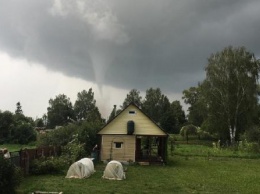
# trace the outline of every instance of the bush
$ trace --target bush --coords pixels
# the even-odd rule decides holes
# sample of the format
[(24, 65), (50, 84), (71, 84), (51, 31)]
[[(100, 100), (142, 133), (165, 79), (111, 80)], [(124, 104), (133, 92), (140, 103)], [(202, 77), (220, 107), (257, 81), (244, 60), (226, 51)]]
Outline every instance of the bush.
[(198, 138), (198, 139), (202, 140), (206, 140), (215, 141), (218, 139), (217, 136), (217, 134), (210, 134), (209, 132), (205, 131), (200, 128), (199, 128), (197, 132)]
[(78, 126), (74, 124), (70, 124), (67, 126), (61, 127), (53, 130), (44, 134), (40, 134), (39, 137), (38, 147), (39, 146), (46, 146), (50, 145), (57, 146), (64, 146), (69, 143), (73, 139), (73, 135), (77, 133), (78, 129)]
[(240, 141), (238, 144), (238, 146), (237, 146), (239, 151), (242, 151), (250, 153), (260, 153), (260, 145), (258, 143), (254, 142), (247, 142), (247, 140), (242, 140), (244, 141)]
[(36, 133), (31, 124), (29, 123), (19, 122), (20, 123), (14, 128), (12, 134), (13, 132), (12, 143), (24, 144), (27, 144), (32, 141), (35, 141), (36, 139)]
[(259, 144), (260, 144), (260, 128), (256, 126), (246, 131), (243, 137), (245, 139), (249, 141), (250, 142), (255, 142)]
[(85, 150), (84, 149), (84, 144), (79, 144), (76, 142), (72, 142), (74, 143), (69, 143), (65, 146), (62, 149), (62, 157), (64, 160), (70, 164), (71, 164), (78, 160), (82, 158), (87, 157), (87, 154)]
[(33, 161), (30, 165), (30, 173), (33, 174), (38, 175), (45, 174), (49, 174), (62, 173), (65, 168), (66, 170), (68, 166), (67, 161), (60, 157), (51, 157), (47, 158), (42, 158), (33, 160)]
[(87, 121), (83, 122), (82, 123), (79, 129), (79, 134), (78, 139), (80, 143), (84, 144), (84, 148), (86, 152), (88, 155), (91, 154), (92, 151), (94, 146), (97, 144), (98, 144), (99, 139), (98, 141), (97, 133), (100, 129), (102, 125), (102, 123), (96, 122), (85, 122)]
[(6, 194), (11, 193), (15, 193), (15, 189), (18, 187), (22, 180), (22, 172), (20, 168), (16, 167), (11, 163), (9, 159), (4, 159), (0, 154), (0, 193)]

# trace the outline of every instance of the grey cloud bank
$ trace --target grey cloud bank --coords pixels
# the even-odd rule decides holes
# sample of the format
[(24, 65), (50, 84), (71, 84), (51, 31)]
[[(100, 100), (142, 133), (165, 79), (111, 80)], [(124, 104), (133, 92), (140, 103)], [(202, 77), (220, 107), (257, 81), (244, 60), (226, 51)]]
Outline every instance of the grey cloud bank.
[(140, 90), (144, 90), (150, 87), (159, 87), (165, 91), (179, 93), (191, 86), (195, 85), (204, 78), (204, 68), (211, 53), (217, 52), (230, 45), (237, 46), (244, 46), (251, 51), (260, 56), (259, 34), (260, 30), (260, 1), (256, 0), (241, 1), (237, 0), (222, 1), (218, 0), (198, 0), (194, 1), (182, 0), (140, 0), (135, 2), (123, 0), (46, 0), (42, 1), (28, 0), (19, 1), (11, 0), (6, 1), (0, 0), (0, 50), (15, 58), (24, 58), (32, 62), (36, 62), (45, 66), (48, 70), (60, 72), (68, 76), (77, 77), (103, 85), (108, 85), (125, 89), (136, 88)]

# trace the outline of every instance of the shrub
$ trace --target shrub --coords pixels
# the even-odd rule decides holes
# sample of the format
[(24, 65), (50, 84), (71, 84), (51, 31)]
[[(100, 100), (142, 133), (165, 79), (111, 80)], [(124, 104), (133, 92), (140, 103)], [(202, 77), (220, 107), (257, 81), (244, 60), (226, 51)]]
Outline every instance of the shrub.
[(12, 143), (24, 144), (28, 144), (29, 142), (37, 140), (36, 139), (36, 134), (35, 130), (34, 130), (32, 125), (29, 123), (22, 122), (18, 122), (17, 126), (13, 129)]
[(64, 169), (66, 169), (68, 166), (67, 162), (62, 158), (60, 157), (51, 157), (47, 158), (42, 158), (33, 160), (33, 161), (30, 165), (30, 173), (37, 175), (44, 174), (49, 174), (62, 173)]
[(260, 144), (260, 128), (256, 126), (254, 127), (253, 127), (245, 132), (244, 137), (246, 139), (250, 142), (258, 142), (256, 143)]
[(4, 159), (0, 154), (0, 193), (6, 194), (9, 193), (15, 193), (15, 189), (18, 187), (22, 180), (22, 172), (20, 168), (16, 167), (7, 159)]
[(240, 152), (241, 151), (252, 153), (260, 153), (260, 145), (258, 143), (254, 142), (247, 142), (247, 140), (242, 140), (244, 141), (239, 141), (237, 148)]
[(73, 135), (77, 133), (78, 129), (78, 126), (74, 124), (70, 124), (67, 126), (61, 127), (53, 130), (44, 134), (40, 134), (39, 137), (38, 147), (39, 146), (46, 146), (50, 145), (57, 146), (64, 146), (69, 143), (73, 139)]
[(82, 123), (79, 129), (79, 134), (78, 138), (79, 142), (84, 144), (84, 148), (87, 154), (89, 155), (93, 151), (93, 147), (97, 144), (98, 144), (98, 140), (97, 133), (100, 128), (101, 128), (102, 124), (103, 123), (95, 122), (85, 122), (87, 121), (83, 122)]
[(67, 162), (70, 164), (71, 164), (76, 161), (82, 158), (87, 157), (87, 154), (85, 150), (84, 149), (84, 144), (80, 144), (73, 142), (74, 143), (69, 143), (65, 146), (62, 149), (62, 158)]

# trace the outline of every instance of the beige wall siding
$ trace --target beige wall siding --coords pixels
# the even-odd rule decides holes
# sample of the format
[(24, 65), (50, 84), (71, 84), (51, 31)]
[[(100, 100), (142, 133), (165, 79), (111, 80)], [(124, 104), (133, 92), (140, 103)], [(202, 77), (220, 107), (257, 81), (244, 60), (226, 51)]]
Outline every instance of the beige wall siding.
[[(136, 107), (132, 105), (131, 105), (128, 107), (122, 112), (111, 122), (102, 129), (99, 133), (100, 134), (127, 134), (127, 122), (131, 120), (134, 121), (135, 125), (135, 129), (134, 134), (137, 135), (168, 135), (163, 131), (152, 121)], [(129, 111), (133, 111), (136, 113), (134, 114), (129, 114)]]
[[(135, 136), (133, 135), (102, 135), (102, 139), (101, 154), (101, 161), (108, 160), (106, 159), (111, 159), (121, 161), (126, 161), (130, 160), (135, 161)], [(122, 142), (122, 147), (120, 148), (115, 148), (115, 142)]]

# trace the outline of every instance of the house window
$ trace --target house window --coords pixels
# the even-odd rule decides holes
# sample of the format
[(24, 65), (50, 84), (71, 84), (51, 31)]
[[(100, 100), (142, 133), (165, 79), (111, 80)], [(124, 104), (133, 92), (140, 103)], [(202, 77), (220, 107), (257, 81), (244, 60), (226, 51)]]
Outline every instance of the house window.
[(122, 146), (123, 142), (114, 142), (115, 149), (116, 148), (122, 148)]
[(136, 114), (136, 111), (135, 110), (131, 110), (130, 109), (129, 114)]

